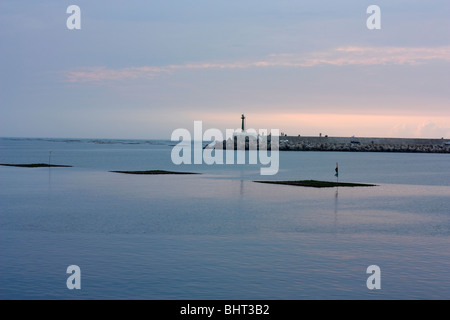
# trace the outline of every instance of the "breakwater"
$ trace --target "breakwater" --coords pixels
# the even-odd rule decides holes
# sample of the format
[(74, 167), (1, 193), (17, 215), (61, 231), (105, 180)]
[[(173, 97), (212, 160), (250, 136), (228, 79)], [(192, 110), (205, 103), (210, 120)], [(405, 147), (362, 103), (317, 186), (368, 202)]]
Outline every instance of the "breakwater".
[[(446, 139), (426, 139), (404, 138), (379, 138), (337, 137), (313, 137), (279, 136), (279, 151), (328, 151), (351, 152), (382, 152), (437, 153), (450, 153), (450, 140)], [(249, 140), (240, 143), (235, 139), (234, 144), (232, 139), (218, 143), (217, 141), (213, 147), (219, 149), (249, 149)], [(271, 140), (269, 136), (267, 143), (267, 149), (271, 150)], [(266, 145), (260, 145), (258, 140), (256, 149), (262, 147), (266, 148)]]
[(279, 149), (287, 151), (314, 151), (369, 152), (400, 152), (423, 153), (450, 153), (450, 140), (442, 139), (384, 138), (368, 138), (346, 137), (296, 137), (286, 136), (280, 138)]

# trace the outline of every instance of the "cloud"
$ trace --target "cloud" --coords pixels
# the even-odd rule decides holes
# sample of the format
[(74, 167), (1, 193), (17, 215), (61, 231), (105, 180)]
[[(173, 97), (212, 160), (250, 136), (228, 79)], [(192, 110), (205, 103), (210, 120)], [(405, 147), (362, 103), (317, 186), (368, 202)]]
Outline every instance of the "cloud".
[(402, 64), (417, 65), (433, 60), (438, 60), (450, 62), (450, 46), (444, 46), (442, 47), (429, 48), (425, 47), (379, 47), (381, 48), (373, 47), (348, 47), (335, 49), (336, 51), (345, 55), (350, 55), (348, 64), (360, 64), (364, 65), (387, 64), (395, 64), (404, 65)]
[(255, 60), (224, 62), (189, 63), (176, 65), (131, 67), (116, 69), (104, 67), (88, 67), (72, 70), (65, 70), (63, 74), (66, 82), (77, 83), (113, 81), (140, 79), (152, 79), (163, 74), (171, 74), (179, 70), (238, 69), (280, 67), (293, 68), (323, 66), (338, 66), (336, 67), (355, 65), (363, 66), (384, 65), (419, 65), (431, 61), (439, 61), (450, 62), (450, 46), (444, 46), (431, 48), (425, 47), (365, 47), (350, 46), (336, 48), (331, 50), (304, 54), (273, 54), (259, 60)]
[(65, 80), (68, 82), (95, 82), (110, 81), (127, 80), (143, 78), (144, 79), (151, 79), (163, 73), (169, 73), (172, 71), (168, 68), (160, 67), (146, 67), (133, 67), (118, 69), (109, 69), (105, 67), (87, 67), (76, 70), (72, 70), (64, 72)]
[(444, 117), (440, 117), (435, 119), (429, 119), (424, 122), (422, 117), (410, 117), (405, 119), (397, 119), (399, 120), (397, 124), (393, 125), (389, 131), (389, 136), (408, 137), (435, 138), (439, 138), (443, 137), (450, 138), (450, 132), (449, 119)]
[(418, 125), (416, 134), (417, 136), (428, 137), (450, 137), (450, 129), (448, 125), (446, 126), (430, 121), (426, 122), (425, 122)]

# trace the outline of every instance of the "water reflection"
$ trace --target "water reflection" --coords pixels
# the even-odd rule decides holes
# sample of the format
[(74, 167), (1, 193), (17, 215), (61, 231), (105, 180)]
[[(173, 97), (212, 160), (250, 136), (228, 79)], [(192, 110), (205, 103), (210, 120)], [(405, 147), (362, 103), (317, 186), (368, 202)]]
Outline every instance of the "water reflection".
[(51, 167), (49, 167), (48, 174), (48, 183), (49, 189), (50, 191), (51, 183)]
[(244, 195), (244, 181), (242, 178), (240, 181), (240, 191), (239, 195), (240, 193), (240, 198), (242, 199)]
[(338, 217), (338, 201), (339, 189), (340, 188), (336, 187), (334, 203), (334, 234), (337, 235)]

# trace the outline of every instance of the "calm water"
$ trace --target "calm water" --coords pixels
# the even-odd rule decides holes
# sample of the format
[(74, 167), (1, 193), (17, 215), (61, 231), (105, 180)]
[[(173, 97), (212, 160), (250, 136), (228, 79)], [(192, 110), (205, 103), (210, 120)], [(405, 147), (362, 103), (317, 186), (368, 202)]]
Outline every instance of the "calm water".
[[(51, 163), (73, 165), (73, 168), (22, 168), (0, 167), (0, 299), (51, 299), (337, 299), (449, 299), (450, 293), (450, 155), (370, 153), (280, 152), (280, 172), (275, 176), (260, 177), (257, 165), (175, 166), (171, 162), (172, 141), (0, 139), (0, 163), (47, 163), (52, 149)], [(316, 189), (253, 183), (253, 180), (270, 179), (276, 180), (311, 179), (334, 180), (335, 162), (339, 162), (341, 181), (376, 183), (378, 187)], [(189, 176), (139, 176), (110, 173), (109, 170), (146, 170), (150, 169), (180, 170), (203, 173)], [(66, 268), (73, 264), (80, 266), (82, 274), (82, 290), (72, 291), (66, 288)], [(366, 288), (367, 267), (374, 264), (381, 267), (382, 290), (371, 291)]]

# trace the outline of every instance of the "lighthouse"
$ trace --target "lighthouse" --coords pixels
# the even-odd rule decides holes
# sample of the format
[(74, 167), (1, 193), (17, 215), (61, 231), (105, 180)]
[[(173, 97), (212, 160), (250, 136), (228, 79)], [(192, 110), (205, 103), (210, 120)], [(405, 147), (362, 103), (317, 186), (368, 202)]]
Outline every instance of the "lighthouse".
[(246, 131), (245, 122), (246, 117), (245, 116), (243, 113), (241, 116), (241, 128), (236, 130), (233, 134), (234, 137), (240, 136), (249, 137), (253, 137), (257, 139), (258, 139), (258, 136), (255, 130), (250, 129), (249, 132)]

